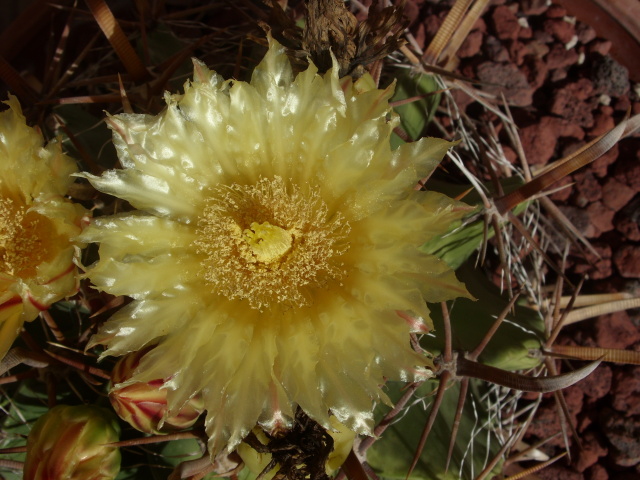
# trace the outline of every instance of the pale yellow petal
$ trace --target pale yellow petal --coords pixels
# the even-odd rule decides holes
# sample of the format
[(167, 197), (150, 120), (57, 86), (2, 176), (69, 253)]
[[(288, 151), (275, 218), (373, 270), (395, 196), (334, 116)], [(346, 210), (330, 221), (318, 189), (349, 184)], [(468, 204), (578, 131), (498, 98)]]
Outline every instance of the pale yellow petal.
[[(22, 302), (19, 297), (13, 297), (9, 296), (8, 300), (0, 298), (0, 360), (4, 357), (17, 337), (24, 322), (22, 317), (23, 307)], [(5, 298), (7, 295), (3, 295)]]
[(85, 243), (99, 242), (102, 254), (107, 258), (122, 259), (128, 256), (138, 256), (150, 258), (167, 253), (182, 255), (193, 251), (193, 243), (197, 237), (193, 229), (187, 225), (165, 218), (127, 213), (116, 216), (106, 217), (100, 217), (93, 220), (90, 226), (86, 227), (79, 239)]
[(171, 253), (150, 258), (137, 258), (133, 256), (119, 261), (111, 259), (105, 262), (101, 262), (91, 269), (90, 275), (95, 286), (114, 295), (128, 295), (137, 299), (168, 297), (178, 297), (187, 288), (198, 281), (198, 273), (201, 268), (199, 259), (191, 255), (185, 255), (177, 259)]
[(137, 170), (109, 170), (99, 177), (88, 174), (79, 175), (89, 180), (94, 187), (99, 190), (126, 200), (138, 209), (161, 216), (165, 216), (188, 223), (196, 217), (197, 209), (193, 201), (196, 196), (192, 191), (186, 197), (179, 194), (185, 193), (184, 189), (173, 188), (170, 180), (147, 175)]

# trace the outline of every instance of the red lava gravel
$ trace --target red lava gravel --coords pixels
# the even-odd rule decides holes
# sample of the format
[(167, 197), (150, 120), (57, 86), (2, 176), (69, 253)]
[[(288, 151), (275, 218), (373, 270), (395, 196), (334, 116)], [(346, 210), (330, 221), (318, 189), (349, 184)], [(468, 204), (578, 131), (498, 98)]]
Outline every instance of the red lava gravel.
[[(628, 112), (640, 113), (639, 85), (631, 81), (626, 68), (609, 55), (611, 42), (598, 36), (593, 28), (570, 16), (563, 6), (538, 0), (498, 1), (493, 2), (460, 48), (458, 72), (491, 85), (482, 88), (491, 93), (502, 93), (509, 102), (529, 164), (533, 167), (541, 167), (574, 151), (620, 122)], [(566, 272), (568, 277), (576, 282), (584, 276), (583, 294), (626, 291), (640, 292), (640, 135), (622, 141), (594, 163), (560, 182), (569, 187), (551, 195), (551, 199), (593, 245), (599, 256), (576, 249), (571, 251)], [(535, 475), (544, 479), (596, 480), (640, 478), (640, 366), (602, 365), (586, 380), (563, 391), (580, 439), (581, 449), (571, 440), (571, 462), (563, 459)], [(640, 316), (637, 309), (604, 316), (565, 328), (558, 343), (640, 350)], [(410, 30), (421, 47), (425, 48), (446, 16), (452, 1), (410, 0), (406, 12), (411, 21)], [(547, 395), (525, 440), (533, 443), (561, 430), (560, 416), (552, 395)], [(472, 118), (485, 114), (472, 99), (457, 90), (454, 94), (460, 106)], [(541, 449), (552, 456), (564, 451), (562, 436), (558, 436)], [(505, 145), (505, 155), (515, 161), (515, 152)]]

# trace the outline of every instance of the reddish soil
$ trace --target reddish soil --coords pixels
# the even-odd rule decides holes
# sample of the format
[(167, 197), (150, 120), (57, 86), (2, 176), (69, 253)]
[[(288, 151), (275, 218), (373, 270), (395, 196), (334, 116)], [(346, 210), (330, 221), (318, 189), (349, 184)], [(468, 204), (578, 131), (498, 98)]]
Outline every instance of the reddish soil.
[[(598, 36), (593, 28), (569, 16), (562, 6), (534, 0), (508, 1), (494, 1), (460, 48), (458, 72), (491, 85), (484, 87), (489, 93), (503, 93), (511, 107), (529, 164), (534, 168), (562, 158), (620, 122), (628, 112), (640, 114), (640, 100), (624, 66), (610, 56), (611, 42)], [(570, 254), (566, 274), (573, 282), (585, 277), (582, 293), (640, 291), (640, 137), (636, 135), (622, 141), (594, 163), (559, 183), (568, 187), (551, 195), (553, 201), (593, 245), (598, 256), (575, 247)], [(563, 392), (582, 447), (570, 438), (572, 459), (560, 461), (537, 475), (545, 479), (596, 480), (637, 478), (640, 473), (640, 367), (611, 364), (600, 366), (592, 376)], [(640, 315), (636, 310), (608, 315), (565, 328), (558, 343), (640, 350)], [(452, 1), (415, 0), (410, 6), (411, 30), (421, 47), (426, 46), (443, 20)], [(561, 430), (560, 417), (553, 395), (547, 395), (526, 438), (532, 444)], [(456, 100), (473, 119), (484, 113), (472, 99), (455, 91)], [(552, 457), (564, 449), (562, 437), (558, 436), (542, 448)], [(507, 146), (504, 154), (515, 162), (516, 154)], [(558, 364), (563, 371), (572, 367)], [(503, 145), (510, 145), (505, 135)]]

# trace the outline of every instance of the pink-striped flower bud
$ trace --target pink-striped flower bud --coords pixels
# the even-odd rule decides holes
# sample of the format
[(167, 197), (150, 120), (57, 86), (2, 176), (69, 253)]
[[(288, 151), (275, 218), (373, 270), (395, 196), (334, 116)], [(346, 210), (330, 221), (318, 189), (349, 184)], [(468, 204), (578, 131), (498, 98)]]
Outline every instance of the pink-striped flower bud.
[(167, 390), (161, 388), (165, 382), (162, 378), (147, 382), (136, 382), (118, 386), (129, 380), (132, 376), (143, 356), (148, 353), (149, 349), (143, 350), (129, 354), (118, 361), (111, 374), (112, 387), (109, 393), (109, 398), (114, 409), (121, 418), (139, 431), (150, 434), (165, 434), (188, 429), (194, 424), (204, 409), (204, 405), (201, 395), (193, 396), (176, 415), (168, 415)]
[(115, 414), (105, 409), (93, 406), (77, 406), (57, 405), (37, 420), (27, 439), (27, 452), (23, 480), (114, 480), (120, 471), (120, 455), (119, 448), (107, 444), (119, 441), (120, 429)]

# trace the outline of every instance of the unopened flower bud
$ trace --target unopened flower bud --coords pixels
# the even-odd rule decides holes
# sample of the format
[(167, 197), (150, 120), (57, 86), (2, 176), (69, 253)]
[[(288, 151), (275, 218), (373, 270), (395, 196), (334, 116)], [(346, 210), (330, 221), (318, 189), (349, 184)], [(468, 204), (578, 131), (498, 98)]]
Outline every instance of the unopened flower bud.
[(120, 471), (120, 453), (118, 448), (107, 444), (119, 441), (120, 430), (116, 417), (108, 410), (92, 406), (77, 406), (57, 405), (37, 420), (27, 439), (27, 452), (23, 480), (114, 480)]
[(167, 390), (161, 388), (165, 382), (161, 379), (154, 380), (149, 382), (133, 382), (120, 387), (117, 385), (128, 381), (132, 376), (142, 358), (150, 349), (146, 349), (131, 353), (118, 361), (111, 374), (111, 379), (113, 386), (108, 396), (114, 409), (121, 418), (139, 431), (150, 434), (165, 434), (188, 429), (194, 424), (204, 409), (203, 401), (201, 395), (197, 395), (192, 398), (174, 415), (168, 415)]

